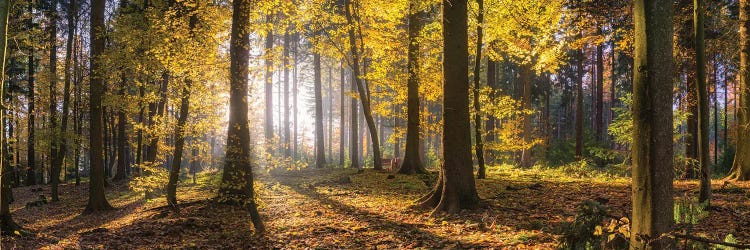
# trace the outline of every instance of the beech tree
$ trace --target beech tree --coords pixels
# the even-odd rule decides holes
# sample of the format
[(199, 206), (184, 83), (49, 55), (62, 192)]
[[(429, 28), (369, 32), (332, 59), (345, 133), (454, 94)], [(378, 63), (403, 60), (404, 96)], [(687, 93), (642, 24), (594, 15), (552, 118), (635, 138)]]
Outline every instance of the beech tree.
[(740, 36), (739, 42), (740, 46), (740, 59), (739, 82), (738, 91), (740, 96), (738, 101), (737, 124), (737, 133), (738, 137), (737, 141), (735, 157), (730, 173), (727, 179), (731, 180), (742, 181), (750, 180), (750, 125), (750, 96), (750, 54), (750, 37), (747, 32), (750, 32), (750, 5), (747, 0), (739, 0)]
[[(3, 97), (0, 100), (0, 125), (0, 154), (4, 159), (5, 151), (5, 134), (6, 130), (5, 117), (5, 97), (4, 99), (6, 89), (4, 84), (6, 76), (6, 63), (8, 35), (8, 26), (10, 14), (10, 10), (14, 1), (8, 0), (6, 1), (0, 1), (0, 83), (0, 93)], [(8, 234), (20, 228), (13, 220), (10, 210), (10, 188), (0, 188), (0, 231), (4, 234)], [(0, 160), (0, 169), (3, 174), (0, 177), (0, 186), (4, 187), (9, 180), (10, 175), (6, 174), (10, 172), (10, 168), (4, 160)]]
[(249, 0), (236, 0), (231, 4), (233, 9), (230, 42), (230, 103), (225, 165), (222, 173), (221, 186), (218, 192), (218, 200), (225, 203), (245, 206), (249, 211), (256, 233), (263, 232), (265, 228), (258, 212), (255, 200), (253, 169), (253, 162), (251, 156), (247, 98), (248, 86), (248, 73), (250, 34), (248, 23), (253, 2)]
[(630, 243), (632, 249), (671, 249), (675, 247), (667, 236), (662, 235), (671, 232), (674, 224), (673, 213), (673, 131), (672, 105), (673, 47), (673, 2), (669, 0), (637, 0), (634, 4), (635, 41), (634, 60), (633, 95), (633, 136), (632, 153), (633, 157), (632, 180), (633, 205)]
[(84, 210), (84, 214), (95, 213), (101, 211), (113, 209), (107, 200), (104, 191), (105, 179), (104, 168), (102, 130), (102, 98), (104, 91), (103, 75), (105, 71), (102, 67), (103, 63), (99, 57), (104, 53), (105, 45), (105, 38), (102, 34), (105, 28), (104, 24), (105, 0), (92, 0), (91, 5), (90, 31), (91, 37), (91, 59), (89, 89), (90, 94), (89, 98), (90, 130), (89, 138), (91, 167), (90, 165), (89, 197), (88, 204)]
[(420, 108), (419, 85), (419, 72), (420, 68), (419, 53), (419, 35), (422, 25), (423, 11), (420, 9), (419, 2), (412, 0), (410, 3), (408, 19), (408, 37), (409, 41), (408, 50), (408, 63), (407, 100), (407, 121), (406, 146), (404, 158), (402, 163), (397, 172), (403, 174), (423, 173), (427, 173), (420, 156)]
[(479, 206), (479, 198), (476, 190), (473, 169), (471, 149), (471, 130), (470, 125), (468, 73), (469, 64), (468, 37), (468, 17), (467, 0), (444, 0), (442, 5), (443, 11), (443, 59), (445, 83), (443, 89), (443, 131), (442, 146), (443, 158), (440, 169), (440, 176), (434, 189), (428, 194), (418, 200), (419, 206), (435, 208), (433, 213), (444, 211), (450, 213), (456, 213), (461, 209), (473, 209)]

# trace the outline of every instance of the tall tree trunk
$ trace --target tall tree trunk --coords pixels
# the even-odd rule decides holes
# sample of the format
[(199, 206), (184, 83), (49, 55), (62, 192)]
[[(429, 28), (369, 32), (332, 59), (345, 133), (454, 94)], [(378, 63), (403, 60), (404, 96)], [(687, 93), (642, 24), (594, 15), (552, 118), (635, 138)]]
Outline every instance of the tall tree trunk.
[(49, 23), (49, 38), (50, 43), (49, 54), (50, 63), (49, 61), (50, 78), (49, 93), (50, 97), (49, 104), (49, 128), (52, 133), (50, 144), (50, 174), (51, 200), (54, 202), (59, 201), (58, 186), (60, 181), (59, 178), (63, 161), (64, 155), (59, 155), (58, 153), (62, 130), (57, 126), (57, 96), (56, 98), (58, 74), (57, 73), (57, 0), (52, 0), (48, 9)]
[(175, 129), (174, 158), (169, 173), (169, 178), (166, 190), (166, 197), (168, 205), (172, 206), (177, 211), (177, 204), (176, 191), (181, 167), (183, 152), (185, 141), (185, 128), (189, 114), (189, 106), (191, 82), (190, 80), (186, 80), (182, 92), (181, 102), (179, 112), (179, 117)]
[[(376, 125), (372, 114), (370, 97), (361, 79), (362, 74), (360, 72), (360, 58), (357, 46), (354, 27), (348, 29), (350, 49), (352, 57), (351, 62), (354, 75), (354, 80), (356, 84), (363, 110), (363, 114), (368, 128), (373, 150), (373, 162), (375, 170), (382, 170), (381, 153)], [(354, 24), (352, 12), (354, 7), (351, 0), (346, 0), (346, 13), (347, 21), (350, 25)]]
[(101, 62), (97, 59), (104, 53), (105, 45), (105, 37), (101, 35), (105, 28), (104, 24), (105, 0), (92, 0), (91, 5), (90, 31), (91, 37), (91, 56), (90, 79), (89, 83), (90, 95), (89, 107), (90, 111), (90, 131), (89, 135), (90, 155), (90, 165), (89, 200), (83, 214), (95, 213), (101, 211), (113, 209), (106, 199), (104, 191), (104, 186), (105, 182), (102, 137), (102, 98), (104, 94), (104, 86), (102, 76), (104, 72)]
[(230, 103), (225, 164), (222, 176), (222, 185), (218, 192), (218, 200), (222, 202), (246, 206), (249, 212), (257, 234), (264, 231), (264, 227), (254, 199), (255, 194), (253, 186), (253, 162), (251, 157), (250, 136), (248, 117), (247, 95), (248, 91), (248, 70), (250, 41), (248, 29), (250, 24), (247, 20), (249, 20), (253, 2), (252, 0), (235, 0), (232, 4), (233, 8), (231, 33), (230, 38)]
[(297, 143), (298, 135), (298, 99), (297, 68), (298, 47), (299, 39), (299, 34), (295, 33), (292, 38), (293, 42), (292, 48), (293, 58), (292, 86), (293, 104), (292, 113), (293, 111), (293, 140), (292, 138), (293, 147), (292, 154), (294, 159), (298, 159), (298, 141)]
[[(531, 96), (532, 72), (531, 65), (521, 65), (520, 80), (523, 84), (523, 98), (522, 98), (524, 110), (531, 110), (532, 106), (531, 105)], [(532, 115), (525, 114), (527, 115), (523, 115), (523, 139), (524, 143), (531, 143), (532, 139), (533, 131), (531, 124)], [(533, 147), (527, 146), (522, 152), (521, 159), (520, 163), (521, 167), (526, 168), (532, 167), (533, 163), (531, 153)]]
[[(27, 159), (28, 165), (26, 175), (25, 186), (36, 185), (36, 160), (35, 147), (36, 149), (35, 140), (35, 120), (36, 116), (35, 111), (35, 81), (34, 46), (29, 46), (28, 63), (28, 86), (29, 90), (28, 95), (29, 100), (28, 109), (28, 120)], [(34, 18), (29, 18), (27, 25), (29, 31), (33, 30), (34, 24)], [(33, 13), (33, 2), (29, 2), (28, 9), (29, 13)], [(33, 43), (33, 37), (30, 37), (31, 42)]]
[(736, 102), (738, 107), (736, 114), (738, 135), (735, 157), (731, 171), (727, 179), (741, 181), (745, 181), (750, 180), (750, 99), (750, 58), (748, 54), (750, 51), (750, 43), (748, 35), (750, 28), (750, 4), (745, 0), (740, 0), (740, 71), (739, 70), (740, 77), (739, 92), (739, 98)]
[[(493, 102), (495, 101), (495, 91), (497, 87), (497, 62), (491, 58), (488, 57), (486, 77), (487, 77), (487, 84), (491, 89), (490, 96), (490, 101)], [(487, 120), (485, 121), (485, 125), (487, 133), (486, 142), (489, 143), (493, 143), (495, 140), (495, 126), (496, 120), (493, 115), (489, 115)], [(487, 161), (490, 165), (494, 164), (495, 158), (494, 153), (491, 149), (487, 149)], [(477, 176), (478, 179), (486, 177), (486, 168), (480, 166)]]
[(583, 113), (584, 109), (583, 104), (583, 92), (584, 62), (584, 49), (582, 48), (577, 54), (577, 65), (576, 88), (576, 102), (575, 131), (575, 135), (576, 147), (575, 149), (576, 157), (580, 159), (583, 157), (583, 148), (584, 144), (583, 137)]
[(407, 118), (406, 144), (404, 158), (398, 172), (402, 174), (427, 173), (420, 156), (420, 109), (419, 86), (420, 81), (419, 74), (420, 69), (419, 52), (420, 46), (419, 39), (419, 35), (422, 28), (422, 19), (424, 16), (424, 12), (418, 9), (418, 1), (411, 0), (408, 21), (408, 37), (409, 41), (408, 50), (408, 69), (409, 77), (407, 80)]
[(456, 213), (461, 209), (472, 209), (479, 206), (479, 198), (476, 190), (472, 162), (469, 102), (468, 70), (469, 66), (468, 39), (468, 25), (467, 0), (443, 0), (443, 35), (444, 39), (443, 54), (444, 75), (445, 83), (443, 89), (443, 160), (440, 177), (433, 191), (419, 200), (420, 206), (435, 207), (434, 213), (444, 211), (451, 213)]
[(633, 89), (633, 137), (632, 152), (633, 156), (632, 181), (633, 206), (631, 230), (631, 249), (671, 249), (675, 247), (669, 238), (661, 235), (671, 232), (673, 227), (673, 181), (672, 98), (664, 98), (672, 96), (673, 58), (673, 2), (669, 0), (636, 0), (634, 6), (635, 40), (635, 65)]
[[(11, 6), (13, 1), (0, 1), (0, 56), (3, 58), (0, 61), (0, 79), (5, 80), (7, 47), (8, 27)], [(9, 206), (11, 195), (10, 188), (2, 188), (0, 191), (0, 229), (5, 235), (8, 232), (13, 232), (20, 227), (13, 221)], [(4, 156), (4, 145), (6, 145), (5, 136), (4, 111), (0, 113), (0, 156)], [(0, 179), (0, 186), (7, 186), (7, 183), (10, 179), (10, 175), (6, 174), (11, 169), (4, 161), (0, 160), (0, 170), (4, 173)], [(4, 83), (0, 85), (0, 107), (4, 106), (4, 98), (5, 94)]]
[[(604, 118), (603, 120), (604, 106), (603, 92), (604, 86), (604, 69), (603, 50), (604, 44), (599, 44), (596, 48), (596, 111), (595, 123), (596, 127), (595, 133), (596, 141), (603, 142)], [(598, 26), (598, 32), (601, 36), (602, 32), (602, 28)]]
[(710, 206), (711, 191), (710, 174), (709, 135), (710, 131), (709, 124), (709, 102), (707, 90), (706, 73), (705, 45), (704, 40), (704, 33), (703, 0), (694, 0), (694, 35), (696, 55), (696, 62), (697, 84), (696, 82), (699, 110), (699, 127), (698, 138), (699, 152), (700, 174), (700, 185), (699, 202), (708, 204)]
[(314, 71), (314, 75), (315, 117), (315, 150), (316, 168), (322, 168), (326, 165), (325, 152), (324, 135), (322, 97), (321, 65), (321, 60), (320, 55), (315, 51), (313, 57)]
[(479, 170), (477, 174), (477, 179), (485, 179), (485, 174), (484, 149), (482, 141), (482, 118), (481, 109), (479, 101), (480, 89), (480, 76), (482, 56), (482, 46), (483, 32), (482, 28), (483, 22), (483, 0), (476, 0), (478, 5), (478, 9), (476, 51), (473, 79), (474, 84), (473, 93), (474, 120), (475, 136), (475, 151)]
[[(127, 177), (126, 169), (127, 161), (127, 152), (126, 148), (127, 144), (126, 125), (126, 115), (124, 107), (120, 107), (117, 113), (117, 158), (117, 165), (116, 163), (117, 168), (113, 180), (117, 181), (126, 179)], [(125, 93), (126, 83), (125, 79), (122, 79), (120, 89), (118, 94), (121, 98), (125, 99)]]
[[(358, 120), (358, 113), (359, 113), (357, 100), (355, 97), (351, 97), (351, 101), (350, 105), (351, 109), (350, 116), (350, 126), (349, 124), (350, 132), (350, 167), (358, 169), (360, 168), (359, 159), (359, 150), (358, 129), (359, 125)], [(355, 77), (352, 73), (352, 82), (350, 82), (350, 93), (356, 93), (356, 83), (353, 82)]]
[(288, 29), (284, 34), (284, 38), (283, 59), (284, 91), (283, 90), (284, 98), (283, 103), (284, 101), (283, 111), (284, 115), (283, 132), (284, 138), (283, 147), (284, 157), (287, 158), (291, 157), (290, 140), (290, 124), (289, 93), (289, 59), (290, 35)]
[(345, 161), (345, 146), (346, 142), (345, 138), (345, 117), (346, 113), (345, 104), (345, 73), (343, 61), (340, 66), (340, 106), (339, 127), (340, 131), (339, 146), (339, 166), (344, 167)]
[[(273, 128), (274, 124), (273, 117), (273, 68), (272, 52), (274, 43), (273, 33), (273, 29), (269, 28), (266, 32), (265, 41), (265, 124), (264, 128), (265, 142), (265, 152), (270, 157), (272, 153), (272, 149), (274, 133)], [(270, 14), (266, 18), (268, 23), (271, 24), (273, 19)]]
[(333, 137), (333, 107), (334, 99), (333, 101), (332, 74), (332, 67), (328, 67), (328, 89), (327, 87), (328, 92), (327, 97), (328, 95), (328, 121), (327, 126), (328, 130), (327, 137), (327, 141), (328, 161), (333, 162), (333, 156), (332, 152), (333, 144), (332, 145)]

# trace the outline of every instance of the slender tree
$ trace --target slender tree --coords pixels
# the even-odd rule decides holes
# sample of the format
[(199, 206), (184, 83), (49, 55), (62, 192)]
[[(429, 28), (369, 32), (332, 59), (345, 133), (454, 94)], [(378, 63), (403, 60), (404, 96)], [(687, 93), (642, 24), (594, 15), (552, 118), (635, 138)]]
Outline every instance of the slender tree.
[[(36, 175), (35, 128), (36, 119), (35, 106), (35, 69), (34, 46), (29, 46), (28, 61), (28, 70), (27, 74), (28, 80), (28, 96), (29, 100), (28, 107), (28, 123), (27, 130), (28, 128), (27, 149), (27, 159), (28, 165), (26, 173), (25, 185), (36, 185)], [(27, 21), (27, 27), (29, 31), (33, 30), (34, 24), (34, 18), (30, 17)], [(28, 2), (28, 10), (30, 14), (33, 14), (34, 5), (32, 0)], [(30, 43), (33, 43), (33, 37), (30, 37)]]
[(475, 135), (475, 153), (477, 158), (477, 162), (479, 170), (477, 174), (477, 178), (481, 179), (485, 178), (484, 148), (482, 141), (482, 121), (481, 108), (479, 100), (480, 80), (480, 76), (482, 56), (483, 23), (484, 13), (483, 0), (476, 0), (478, 5), (477, 30), (476, 51), (476, 55), (473, 76), (473, 80), (474, 84), (473, 93), (474, 121)]
[(167, 192), (166, 196), (168, 204), (176, 210), (177, 206), (176, 190), (180, 172), (185, 141), (185, 129), (189, 113), (190, 98), (191, 90), (190, 92), (191, 80), (186, 80), (182, 92), (181, 101), (179, 111), (179, 117), (176, 125), (175, 125), (174, 158), (169, 173), (169, 180), (166, 188)]
[(284, 93), (283, 104), (284, 102), (283, 108), (284, 116), (283, 133), (284, 137), (283, 146), (284, 157), (287, 158), (291, 157), (290, 140), (290, 129), (289, 122), (290, 124), (289, 93), (289, 59), (290, 35), (287, 29), (284, 34), (283, 40), (284, 44), (283, 51), (283, 62), (284, 88), (283, 95)]
[(576, 52), (577, 56), (576, 61), (577, 65), (576, 86), (576, 105), (575, 130), (575, 134), (576, 148), (575, 149), (576, 157), (580, 158), (583, 157), (583, 108), (583, 95), (584, 59), (584, 49), (582, 48), (581, 50)]
[(381, 153), (378, 134), (375, 122), (372, 113), (370, 95), (361, 78), (360, 56), (357, 47), (354, 24), (355, 24), (353, 13), (355, 6), (352, 2), (353, 0), (346, 0), (345, 14), (347, 19), (347, 23), (351, 26), (348, 30), (350, 51), (351, 55), (351, 67), (353, 70), (354, 78), (362, 107), (362, 112), (367, 125), (373, 150), (373, 159), (374, 169), (378, 170), (382, 170)]
[[(358, 105), (356, 97), (352, 96), (351, 99), (350, 106), (351, 110), (350, 115), (350, 122), (349, 126), (350, 130), (350, 167), (358, 169), (360, 168), (359, 157), (359, 149), (358, 128), (359, 124), (358, 121), (358, 113), (359, 115)], [(356, 93), (356, 83), (350, 82), (350, 93)], [(352, 73), (352, 80), (353, 82), (355, 77)]]
[(671, 232), (673, 227), (673, 172), (672, 107), (673, 45), (673, 0), (636, 0), (634, 4), (635, 44), (634, 70), (633, 95), (633, 136), (632, 153), (633, 157), (632, 180), (633, 205), (631, 231), (631, 249), (671, 249), (675, 247), (668, 237), (661, 235)]
[(699, 153), (700, 175), (700, 184), (699, 203), (710, 202), (711, 192), (710, 176), (709, 133), (710, 133), (709, 120), (710, 115), (709, 110), (706, 76), (706, 65), (705, 52), (704, 33), (703, 0), (694, 0), (694, 36), (696, 56), (696, 72), (697, 74), (696, 81), (699, 110), (699, 126), (698, 137)]
[(83, 214), (95, 213), (101, 211), (114, 209), (105, 198), (104, 188), (105, 184), (102, 136), (102, 98), (104, 94), (104, 87), (102, 74), (104, 73), (103, 64), (99, 59), (104, 52), (105, 46), (105, 38), (102, 33), (105, 28), (104, 24), (105, 0), (92, 0), (91, 5), (90, 29), (91, 39), (91, 57), (89, 88), (90, 93), (89, 100), (90, 120), (89, 124), (90, 128), (89, 138), (90, 152), (90, 166), (89, 199)]
[(750, 43), (748, 33), (750, 30), (750, 5), (747, 0), (739, 0), (740, 8), (739, 12), (740, 18), (740, 37), (739, 41), (740, 45), (740, 80), (738, 88), (739, 98), (735, 103), (738, 106), (736, 114), (737, 124), (737, 133), (738, 137), (737, 141), (735, 157), (731, 171), (727, 179), (731, 180), (742, 181), (750, 180), (750, 84), (750, 47)]
[(218, 192), (218, 200), (230, 204), (245, 205), (250, 213), (252, 222), (257, 233), (264, 232), (264, 227), (254, 199), (255, 195), (253, 187), (253, 177), (248, 118), (248, 107), (247, 103), (248, 81), (249, 49), (250, 45), (249, 28), (250, 23), (248, 22), (253, 4), (253, 0), (236, 0), (232, 2), (233, 9), (230, 39), (230, 103), (225, 164), (222, 176), (222, 185)]
[(49, 89), (49, 128), (52, 133), (50, 144), (50, 151), (49, 155), (50, 165), (50, 175), (51, 199), (54, 203), (59, 200), (58, 193), (59, 178), (61, 170), (62, 160), (62, 156), (58, 154), (59, 143), (61, 139), (60, 136), (61, 131), (57, 124), (57, 100), (56, 96), (58, 75), (57, 74), (57, 0), (51, 0), (47, 9), (47, 13), (49, 21), (49, 40), (50, 44), (49, 51), (49, 74), (50, 78)]
[[(0, 96), (4, 96), (0, 100), (0, 125), (0, 156), (4, 156), (4, 152), (6, 143), (5, 138), (5, 112), (4, 99), (5, 93), (4, 84), (5, 80), (7, 48), (8, 27), (10, 12), (13, 2), (12, 0), (0, 1), (0, 83)], [(0, 191), (0, 233), (5, 234), (9, 234), (20, 228), (13, 220), (10, 210), (10, 199), (11, 197), (10, 188), (2, 188)], [(0, 169), (2, 173), (0, 180), (0, 186), (4, 186), (10, 179), (8, 174), (10, 167), (6, 164), (4, 160), (0, 160)]]
[[(266, 144), (266, 154), (272, 154), (272, 143), (274, 135), (273, 126), (274, 125), (273, 118), (273, 61), (271, 55), (274, 43), (273, 30), (274, 29), (270, 28), (266, 30), (265, 43), (265, 98), (265, 124), (264, 128)], [(269, 24), (273, 22), (273, 17), (269, 14), (266, 18)]]
[(418, 8), (419, 1), (411, 0), (408, 21), (408, 37), (409, 41), (407, 58), (408, 62), (407, 97), (407, 121), (406, 146), (404, 158), (398, 172), (402, 174), (427, 173), (419, 154), (420, 150), (419, 140), (420, 136), (420, 109), (419, 86), (419, 70), (420, 66), (419, 57), (419, 35), (422, 25), (423, 12)]
[[(604, 106), (603, 92), (604, 86), (604, 69), (603, 50), (605, 44), (601, 43), (596, 46), (596, 104), (595, 139), (600, 142), (603, 141), (604, 119), (603, 120)], [(601, 25), (597, 28), (599, 35), (602, 35), (602, 30)]]
[(321, 68), (321, 60), (320, 55), (315, 51), (313, 56), (314, 76), (315, 116), (315, 150), (316, 168), (322, 168), (326, 165), (325, 152), (324, 134), (323, 115), (322, 91)]
[(471, 147), (471, 130), (470, 125), (468, 73), (469, 64), (468, 41), (468, 25), (467, 0), (443, 0), (443, 61), (444, 69), (443, 73), (445, 81), (443, 89), (443, 161), (441, 165), (441, 174), (433, 191), (423, 197), (418, 201), (421, 206), (435, 208), (434, 213), (444, 211), (451, 213), (455, 213), (462, 209), (473, 209), (479, 205), (479, 198), (476, 190), (472, 164)]
[(340, 99), (339, 128), (340, 132), (339, 143), (339, 166), (344, 167), (345, 161), (345, 146), (346, 142), (345, 131), (345, 117), (346, 113), (345, 104), (345, 72), (343, 62), (341, 62), (340, 69)]

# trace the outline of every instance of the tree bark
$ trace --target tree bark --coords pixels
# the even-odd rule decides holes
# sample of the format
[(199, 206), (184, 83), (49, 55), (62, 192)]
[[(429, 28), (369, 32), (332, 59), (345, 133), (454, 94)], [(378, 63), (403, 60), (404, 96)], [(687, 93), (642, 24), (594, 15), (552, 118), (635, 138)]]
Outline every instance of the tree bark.
[[(595, 123), (596, 127), (595, 134), (596, 141), (603, 142), (604, 121), (603, 117), (604, 109), (604, 97), (603, 93), (604, 85), (604, 69), (603, 50), (604, 44), (598, 44), (596, 48), (596, 75), (596, 112)], [(602, 28), (598, 26), (598, 32), (601, 36), (602, 32)]]
[[(5, 79), (7, 50), (8, 24), (9, 22), (10, 10), (13, 0), (9, 1), (0, 1), (0, 55), (2, 59), (0, 62), (0, 79)], [(4, 234), (11, 234), (20, 227), (13, 221), (9, 205), (11, 196), (10, 189), (2, 188), (0, 191), (0, 230)], [(3, 109), (0, 113), (0, 156), (4, 157), (4, 146), (6, 143), (5, 138), (4, 109), (4, 99), (5, 93), (4, 84), (0, 84), (0, 106)], [(4, 161), (0, 160), (0, 169), (3, 173), (7, 173), (11, 169)], [(2, 174), (2, 178), (0, 178), (0, 186), (7, 186), (7, 183), (10, 179), (8, 174)]]
[(442, 211), (450, 213), (456, 213), (461, 209), (473, 209), (479, 207), (479, 198), (476, 190), (472, 167), (471, 136), (469, 102), (468, 70), (469, 66), (468, 39), (468, 25), (467, 0), (443, 0), (443, 7), (443, 53), (444, 75), (445, 83), (443, 89), (443, 161), (441, 167), (440, 177), (433, 191), (420, 199), (419, 204), (424, 207), (434, 207), (433, 214)]
[(86, 214), (113, 209), (106, 199), (104, 191), (105, 182), (102, 137), (102, 97), (104, 94), (104, 86), (102, 76), (104, 72), (101, 62), (97, 59), (104, 53), (105, 45), (105, 37), (101, 35), (105, 28), (104, 24), (105, 0), (92, 0), (91, 5), (90, 32), (91, 36), (91, 60), (89, 88), (90, 92), (89, 100), (90, 118), (90, 131), (89, 135), (90, 155), (90, 161), (89, 201), (83, 213)]
[(340, 130), (339, 147), (339, 166), (344, 167), (345, 161), (345, 146), (346, 142), (345, 131), (345, 118), (346, 113), (345, 104), (346, 97), (345, 96), (345, 73), (343, 61), (340, 66), (340, 107), (339, 126)]
[(315, 113), (315, 150), (316, 168), (323, 168), (326, 163), (325, 154), (324, 131), (323, 121), (322, 92), (321, 69), (321, 60), (320, 55), (315, 51), (313, 56), (314, 74), (314, 79)]
[(740, 0), (740, 68), (739, 75), (740, 73), (739, 95), (738, 101), (736, 102), (738, 106), (736, 114), (738, 135), (735, 157), (731, 171), (727, 179), (738, 181), (745, 181), (750, 180), (750, 99), (750, 58), (748, 54), (750, 51), (750, 43), (748, 33), (750, 29), (750, 4), (745, 0)]
[[(531, 110), (532, 107), (531, 104), (532, 99), (531, 95), (532, 73), (531, 65), (526, 64), (521, 66), (520, 73), (520, 80), (523, 84), (523, 96), (522, 101), (524, 110)], [(523, 139), (524, 143), (530, 144), (532, 141), (533, 129), (531, 125), (532, 115), (524, 114), (523, 117)], [(521, 168), (529, 168), (533, 166), (531, 152), (534, 147), (528, 146), (522, 152), (520, 164)]]
[[(273, 126), (274, 124), (273, 117), (273, 62), (271, 53), (272, 53), (274, 42), (273, 33), (273, 29), (269, 28), (266, 32), (265, 41), (265, 121), (264, 132), (266, 145), (265, 146), (265, 150), (269, 158), (273, 152), (273, 139), (274, 135)], [(266, 18), (268, 23), (272, 23), (272, 16), (269, 14)]]
[(700, 182), (699, 203), (705, 203), (710, 205), (711, 192), (710, 175), (709, 135), (710, 131), (709, 124), (709, 119), (710, 115), (709, 110), (706, 76), (706, 65), (705, 52), (704, 33), (703, 0), (694, 0), (694, 36), (696, 55), (696, 72), (697, 74), (696, 81), (699, 110), (699, 127), (698, 138), (699, 152), (700, 174)]
[(419, 74), (420, 69), (419, 52), (420, 46), (419, 39), (419, 35), (422, 25), (423, 12), (417, 8), (418, 1), (411, 0), (408, 21), (408, 37), (409, 41), (407, 58), (408, 60), (408, 69), (409, 77), (407, 80), (407, 118), (406, 144), (405, 153), (402, 163), (398, 170), (398, 173), (405, 174), (413, 174), (417, 173), (422, 174), (427, 172), (420, 158), (420, 121)]
[[(350, 108), (351, 106), (349, 129), (350, 127), (350, 167), (358, 169), (360, 168), (359, 159), (359, 148), (358, 129), (359, 125), (358, 120), (358, 115), (359, 111), (357, 105), (357, 100), (355, 97), (351, 97)], [(356, 83), (353, 82), (355, 77), (352, 73), (352, 82), (350, 82), (350, 93), (356, 93)]]
[(55, 202), (59, 200), (58, 192), (59, 178), (63, 161), (64, 155), (59, 155), (58, 153), (62, 130), (57, 126), (57, 96), (56, 98), (58, 74), (57, 73), (57, 0), (51, 0), (47, 10), (50, 24), (48, 28), (50, 38), (49, 57), (50, 61), (49, 64), (50, 76), (49, 93), (50, 97), (49, 104), (49, 128), (52, 133), (50, 139), (50, 171), (51, 201)]
[[(381, 153), (376, 125), (372, 114), (370, 97), (361, 79), (362, 74), (360, 72), (360, 60), (359, 51), (357, 50), (357, 46), (354, 27), (348, 29), (350, 50), (352, 58), (351, 62), (354, 75), (354, 80), (356, 84), (363, 110), (362, 111), (368, 128), (373, 150), (373, 162), (375, 170), (382, 170)], [(352, 12), (354, 7), (351, 0), (346, 0), (346, 13), (347, 21), (350, 25), (354, 24)]]
[(669, 238), (661, 235), (671, 232), (673, 227), (673, 138), (672, 98), (664, 98), (672, 96), (673, 58), (673, 2), (668, 0), (636, 0), (634, 6), (635, 40), (635, 64), (633, 90), (633, 137), (632, 152), (633, 156), (632, 183), (633, 205), (631, 231), (631, 249), (671, 249), (675, 247)]
[(284, 88), (284, 101), (283, 99), (284, 105), (283, 109), (284, 117), (283, 131), (284, 137), (283, 147), (284, 157), (287, 158), (291, 157), (290, 140), (290, 124), (289, 93), (289, 50), (290, 36), (288, 31), (285, 31), (284, 35), (283, 62)]
[(168, 205), (169, 205), (176, 209), (177, 205), (176, 191), (179, 178), (185, 141), (185, 129), (189, 113), (189, 104), (191, 83), (189, 79), (185, 81), (186, 86), (183, 87), (180, 107), (179, 112), (179, 117), (175, 129), (174, 158), (169, 173), (169, 178), (166, 190), (166, 197)]
[(485, 179), (484, 149), (482, 141), (482, 118), (481, 109), (479, 101), (480, 89), (480, 76), (482, 56), (482, 46), (483, 32), (482, 28), (483, 22), (483, 0), (476, 0), (478, 5), (478, 19), (476, 49), (476, 55), (473, 76), (474, 85), (473, 92), (474, 122), (475, 134), (475, 153), (477, 158), (477, 162), (479, 170), (477, 174), (477, 179)]
[(227, 135), (227, 143), (224, 169), (222, 175), (222, 185), (218, 192), (217, 200), (221, 202), (246, 206), (249, 211), (257, 235), (265, 230), (255, 202), (255, 194), (253, 186), (253, 164), (251, 155), (247, 100), (248, 86), (248, 71), (250, 42), (249, 33), (249, 21), (253, 0), (236, 0), (232, 2), (233, 9), (230, 39), (230, 105)]
[(584, 48), (577, 52), (577, 66), (576, 89), (576, 102), (575, 131), (575, 136), (576, 146), (575, 150), (576, 156), (580, 160), (583, 156), (583, 149), (584, 145), (583, 138), (583, 92), (584, 62)]
[[(28, 109), (28, 120), (27, 159), (28, 165), (26, 173), (25, 185), (30, 186), (36, 184), (36, 160), (35, 147), (36, 149), (35, 140), (35, 120), (36, 116), (35, 111), (35, 81), (34, 46), (29, 46), (28, 63), (28, 96), (29, 100)], [(34, 18), (29, 18), (27, 22), (27, 27), (30, 32), (34, 28)], [(29, 13), (33, 13), (33, 3), (29, 1), (28, 8)], [(30, 39), (33, 44), (33, 35)]]

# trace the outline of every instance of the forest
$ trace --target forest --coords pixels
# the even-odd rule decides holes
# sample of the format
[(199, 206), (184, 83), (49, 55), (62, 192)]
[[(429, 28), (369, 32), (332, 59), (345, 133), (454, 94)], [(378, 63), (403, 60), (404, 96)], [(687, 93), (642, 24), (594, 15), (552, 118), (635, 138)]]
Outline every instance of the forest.
[(750, 0), (123, 0), (0, 0), (0, 226), (1, 248), (10, 249), (750, 249)]

